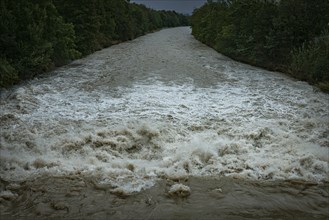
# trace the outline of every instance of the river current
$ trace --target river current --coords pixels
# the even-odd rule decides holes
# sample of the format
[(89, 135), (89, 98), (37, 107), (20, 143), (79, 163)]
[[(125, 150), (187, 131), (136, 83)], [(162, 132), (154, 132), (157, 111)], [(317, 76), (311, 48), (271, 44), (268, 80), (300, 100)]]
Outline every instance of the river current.
[(162, 30), (100, 51), (9, 90), (1, 90), (0, 135), (0, 216), (10, 219), (43, 218), (94, 219), (211, 219), (221, 218), (230, 219), (257, 218), (275, 219), (280, 218), (327, 219), (329, 203), (329, 96), (304, 82), (298, 81), (280, 73), (267, 71), (231, 60), (194, 39), (188, 26)]

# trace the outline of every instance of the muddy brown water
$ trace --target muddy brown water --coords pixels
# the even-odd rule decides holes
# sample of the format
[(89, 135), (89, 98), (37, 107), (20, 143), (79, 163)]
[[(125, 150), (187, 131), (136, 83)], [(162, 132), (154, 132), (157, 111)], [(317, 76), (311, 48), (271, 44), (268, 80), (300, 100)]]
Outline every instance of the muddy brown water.
[(280, 73), (268, 71), (233, 61), (195, 40), (188, 26), (163, 30), (103, 50), (11, 89), (1, 91), (0, 134), (0, 219), (328, 219), (329, 193), (329, 96), (304, 82), (298, 81)]
[[(14, 201), (2, 201), (2, 219), (127, 219), (328, 219), (328, 212), (329, 184), (319, 185), (297, 181), (264, 183), (230, 178), (218, 178), (213, 177), (203, 178), (190, 178), (182, 180), (161, 180), (153, 187), (138, 193), (127, 194), (114, 190), (108, 185), (98, 185), (91, 179), (80, 178), (78, 174), (70, 177), (44, 177), (22, 183), (14, 191), (19, 195)], [(188, 197), (168, 194), (169, 187), (178, 181), (190, 187), (191, 191)], [(7, 183), (1, 182), (4, 187), (11, 188)]]

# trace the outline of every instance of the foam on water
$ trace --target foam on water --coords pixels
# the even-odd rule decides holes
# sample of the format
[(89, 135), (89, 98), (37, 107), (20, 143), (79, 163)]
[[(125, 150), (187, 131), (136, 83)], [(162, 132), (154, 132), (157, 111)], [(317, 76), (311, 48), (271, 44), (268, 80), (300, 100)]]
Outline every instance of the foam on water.
[[(328, 155), (329, 113), (329, 96), (318, 92), (310, 86), (304, 83), (294, 81), (284, 76), (226, 60), (212, 52), (196, 51), (209, 58), (194, 62), (198, 57), (181, 55), (181, 59), (191, 63), (181, 65), (196, 65), (196, 76), (184, 78), (184, 82), (165, 79), (163, 75), (168, 75), (166, 68), (159, 68), (146, 76), (131, 80), (131, 85), (119, 84), (108, 89), (106, 77), (103, 84), (98, 81), (106, 72), (110, 77), (119, 61), (114, 62), (109, 53), (118, 50), (125, 51), (125, 45), (119, 45), (78, 61), (84, 65), (57, 69), (57, 75), (34, 81), (7, 93), (1, 97), (2, 110), (0, 115), (1, 123), (0, 174), (2, 179), (14, 181), (27, 179), (40, 175), (81, 175), (94, 177), (96, 184), (107, 185), (121, 189), (126, 192), (140, 191), (153, 185), (157, 178), (182, 179), (191, 176), (231, 176), (256, 180), (296, 179), (315, 182), (329, 181)], [(200, 74), (211, 75), (210, 79), (200, 82)], [(107, 59), (112, 59), (114, 66), (104, 67)], [(175, 75), (179, 76), (182, 70), (177, 67)], [(175, 49), (175, 56), (184, 53)], [(136, 73), (127, 73), (127, 80)], [(173, 70), (171, 64), (168, 69)]]

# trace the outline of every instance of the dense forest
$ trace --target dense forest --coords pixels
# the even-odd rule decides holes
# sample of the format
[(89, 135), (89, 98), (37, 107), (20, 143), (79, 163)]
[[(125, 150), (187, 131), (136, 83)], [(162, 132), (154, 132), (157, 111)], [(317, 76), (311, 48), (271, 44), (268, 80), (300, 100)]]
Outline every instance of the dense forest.
[(283, 0), (279, 1), (275, 0), (231, 0), (213, 1), (209, 0), (204, 6), (194, 11), (191, 19), (193, 35), (202, 42), (212, 47), (218, 51), (234, 59), (273, 70), (278, 70), (290, 74), (298, 79), (306, 81), (319, 87), (324, 91), (329, 92), (329, 0)]
[(172, 11), (156, 11), (134, 3), (124, 0), (21, 0), (17, 1), (9, 0), (1, 0), (0, 4), (0, 87), (8, 87), (22, 80), (27, 79), (49, 70), (56, 66), (61, 66), (73, 60), (92, 53), (103, 48), (116, 43), (132, 39), (154, 30), (165, 27), (171, 27), (188, 25), (187, 17)]

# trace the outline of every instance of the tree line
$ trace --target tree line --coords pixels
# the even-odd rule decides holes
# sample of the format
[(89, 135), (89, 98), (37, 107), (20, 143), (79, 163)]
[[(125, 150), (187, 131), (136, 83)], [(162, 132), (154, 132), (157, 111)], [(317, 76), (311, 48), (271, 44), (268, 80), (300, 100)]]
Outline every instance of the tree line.
[(288, 73), (297, 78), (308, 82), (317, 86), (324, 91), (329, 92), (329, 0), (223, 0), (213, 1), (209, 0), (204, 6), (194, 11), (191, 19), (192, 33), (197, 39), (224, 54), (237, 60), (274, 70), (282, 71)]
[(144, 34), (160, 28), (167, 27), (183, 26), (188, 25), (188, 20), (186, 16), (172, 11), (157, 11), (147, 8), (143, 5), (135, 4), (125, 0), (21, 0), (17, 1), (9, 0), (1, 0), (0, 7), (0, 87), (7, 87), (26, 79), (29, 79), (37, 75), (45, 72), (57, 66), (61, 66), (73, 60), (92, 53), (105, 47), (124, 41), (133, 39)]

